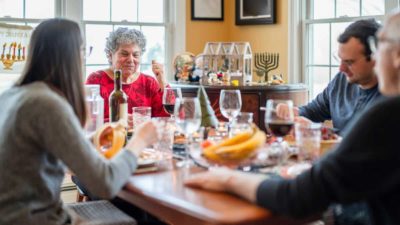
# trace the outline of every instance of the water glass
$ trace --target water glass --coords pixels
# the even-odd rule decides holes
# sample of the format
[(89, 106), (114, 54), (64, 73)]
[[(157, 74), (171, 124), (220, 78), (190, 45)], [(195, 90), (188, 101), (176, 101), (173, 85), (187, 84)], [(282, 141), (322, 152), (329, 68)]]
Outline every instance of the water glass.
[(88, 119), (87, 123), (85, 127), (85, 132), (87, 136), (90, 136), (94, 134), (94, 132), (102, 126), (104, 122), (104, 101), (102, 97), (100, 95), (100, 86), (98, 85), (85, 85), (85, 100), (87, 105), (88, 113)]
[(138, 107), (133, 107), (132, 110), (133, 129), (134, 131), (135, 129), (135, 128), (144, 122), (150, 120), (151, 118), (151, 107), (142, 106)]
[(299, 160), (302, 161), (313, 161), (319, 157), (320, 150), (321, 136), (321, 125), (320, 123), (316, 123), (304, 124), (296, 123), (295, 125), (295, 129), (296, 145), (298, 146), (299, 150)]
[(246, 132), (251, 132), (252, 130), (253, 117), (253, 113), (251, 112), (240, 112), (238, 116), (235, 119), (232, 126), (232, 134), (233, 136), (239, 133)]

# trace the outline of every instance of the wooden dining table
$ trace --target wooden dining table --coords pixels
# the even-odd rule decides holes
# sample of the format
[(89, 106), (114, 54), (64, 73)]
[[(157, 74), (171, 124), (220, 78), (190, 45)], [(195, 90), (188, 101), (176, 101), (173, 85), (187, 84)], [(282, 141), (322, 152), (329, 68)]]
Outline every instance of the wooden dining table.
[(137, 174), (133, 175), (126, 186), (118, 195), (118, 197), (129, 203), (146, 211), (169, 224), (186, 224), (190, 225), (205, 224), (227, 225), (276, 224), (304, 224), (313, 220), (311, 218), (304, 220), (296, 220), (274, 214), (267, 210), (231, 194), (220, 192), (215, 192), (188, 187), (184, 185), (184, 179), (193, 174), (206, 170), (196, 166), (189, 168), (177, 168), (174, 162), (170, 162), (169, 166), (152, 172)]

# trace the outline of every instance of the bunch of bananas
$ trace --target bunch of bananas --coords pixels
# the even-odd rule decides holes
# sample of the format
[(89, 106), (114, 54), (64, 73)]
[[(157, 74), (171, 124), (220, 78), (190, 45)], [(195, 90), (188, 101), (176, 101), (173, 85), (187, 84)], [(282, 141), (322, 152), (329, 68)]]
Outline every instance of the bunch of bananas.
[(258, 126), (253, 125), (252, 132), (246, 132), (240, 133), (231, 138), (225, 140), (217, 144), (206, 147), (203, 151), (203, 156), (209, 160), (221, 163), (225, 163), (241, 161), (241, 160), (249, 158), (252, 154), (256, 150), (263, 145), (266, 141), (266, 134), (257, 127)]

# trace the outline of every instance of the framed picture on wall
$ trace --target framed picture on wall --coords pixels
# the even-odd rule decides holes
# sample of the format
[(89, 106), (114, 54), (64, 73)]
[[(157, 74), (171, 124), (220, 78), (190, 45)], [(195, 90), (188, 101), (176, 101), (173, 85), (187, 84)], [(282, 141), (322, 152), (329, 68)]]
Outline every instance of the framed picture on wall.
[(221, 22), (224, 18), (224, 0), (191, 0), (191, 19), (194, 20), (221, 20)]
[(276, 23), (276, 0), (236, 0), (236, 16), (235, 25), (249, 25), (268, 24), (272, 24)]

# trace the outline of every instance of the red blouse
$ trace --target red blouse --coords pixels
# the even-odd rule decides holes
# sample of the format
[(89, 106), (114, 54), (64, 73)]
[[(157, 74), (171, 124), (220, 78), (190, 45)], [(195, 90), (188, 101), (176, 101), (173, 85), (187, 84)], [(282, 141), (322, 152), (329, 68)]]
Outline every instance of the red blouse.
[[(132, 107), (139, 106), (148, 106), (152, 108), (152, 117), (166, 117), (170, 115), (164, 111), (162, 104), (162, 98), (163, 92), (160, 88), (158, 83), (156, 79), (150, 76), (141, 73), (138, 77), (137, 80), (130, 84), (122, 84), (123, 91), (127, 94), (128, 98), (128, 113), (131, 114), (132, 112)], [(100, 94), (104, 100), (104, 121), (107, 122), (109, 121), (109, 97), (111, 93), (114, 89), (114, 81), (108, 76), (106, 72), (101, 70), (93, 73), (89, 75), (86, 81), (86, 84), (100, 84)]]

